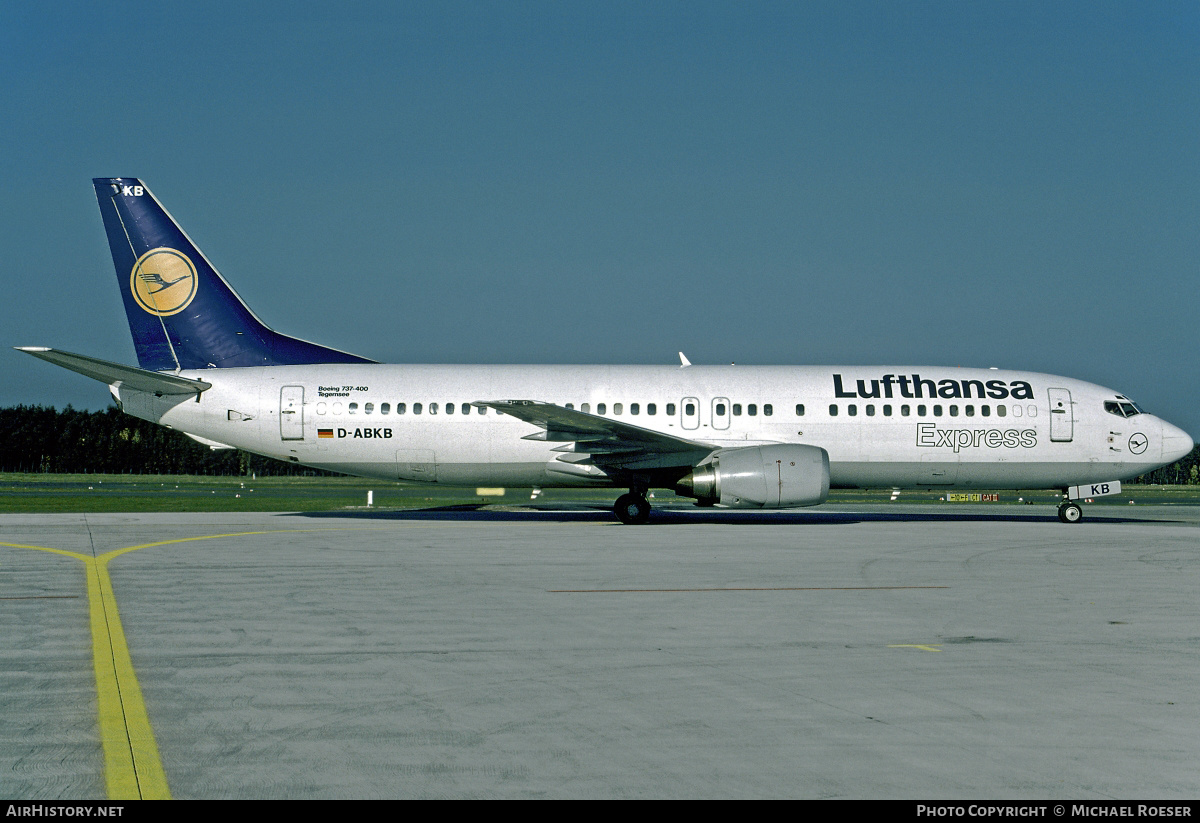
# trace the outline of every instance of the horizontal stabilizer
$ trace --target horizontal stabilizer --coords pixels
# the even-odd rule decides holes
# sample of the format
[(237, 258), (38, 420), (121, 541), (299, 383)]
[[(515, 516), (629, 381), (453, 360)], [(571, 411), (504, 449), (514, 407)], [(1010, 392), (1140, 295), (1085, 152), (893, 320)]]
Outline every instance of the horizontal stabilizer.
[(123, 386), (138, 391), (148, 392), (160, 395), (194, 395), (211, 388), (211, 383), (146, 370), (86, 356), (45, 347), (14, 347), (18, 350), (110, 385)]

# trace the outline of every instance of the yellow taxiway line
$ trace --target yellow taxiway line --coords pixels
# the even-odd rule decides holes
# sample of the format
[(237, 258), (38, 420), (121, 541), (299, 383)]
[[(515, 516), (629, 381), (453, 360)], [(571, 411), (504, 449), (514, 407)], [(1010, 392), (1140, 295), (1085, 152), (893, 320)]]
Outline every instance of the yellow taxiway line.
[(87, 582), (101, 738), (104, 752), (107, 793), (110, 799), (171, 799), (170, 793), (153, 731), (134, 669), (120, 619), (107, 566), (114, 552), (92, 559), (88, 557)]
[(74, 558), (85, 564), (93, 656), (98, 702), (99, 728), (104, 755), (106, 788), (109, 799), (170, 799), (171, 795), (148, 714), (132, 662), (120, 619), (108, 567), (112, 559), (135, 550), (183, 542), (283, 532), (297, 530), (274, 530), (212, 535), (165, 540), (118, 549), (96, 556), (47, 547), (0, 542), (0, 547), (19, 548), (48, 552)]

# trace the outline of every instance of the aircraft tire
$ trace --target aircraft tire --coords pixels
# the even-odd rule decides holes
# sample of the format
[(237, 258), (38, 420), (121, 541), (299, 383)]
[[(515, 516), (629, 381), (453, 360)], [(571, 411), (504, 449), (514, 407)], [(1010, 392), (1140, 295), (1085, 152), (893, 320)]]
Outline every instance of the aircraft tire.
[(1058, 516), (1061, 522), (1066, 523), (1074, 523), (1079, 522), (1082, 518), (1082, 509), (1077, 503), (1069, 502), (1060, 505), (1058, 509)]
[(642, 496), (632, 493), (628, 493), (620, 496), (614, 504), (614, 513), (623, 524), (630, 525), (636, 525), (645, 524), (649, 519), (651, 507), (647, 500)]

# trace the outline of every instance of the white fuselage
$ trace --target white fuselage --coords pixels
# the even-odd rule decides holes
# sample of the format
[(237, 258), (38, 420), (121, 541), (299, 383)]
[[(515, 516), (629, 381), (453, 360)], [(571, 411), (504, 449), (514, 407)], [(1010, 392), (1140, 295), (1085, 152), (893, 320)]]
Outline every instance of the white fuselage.
[(935, 367), (559, 366), (370, 365), (284, 366), (183, 372), (213, 385), (197, 398), (164, 397), (118, 389), (124, 411), (218, 443), (304, 465), (362, 476), (460, 485), (563, 486), (610, 484), (606, 476), (562, 460), (561, 444), (524, 438), (539, 428), (472, 402), (517, 399), (544, 401), (722, 449), (776, 443), (818, 445), (828, 451), (831, 484), (836, 487), (1052, 488), (1134, 477), (1177, 459), (1193, 447), (1189, 435), (1151, 414), (1112, 414), (1105, 406), (1123, 398), (1110, 389), (1073, 379), (1029, 372)]

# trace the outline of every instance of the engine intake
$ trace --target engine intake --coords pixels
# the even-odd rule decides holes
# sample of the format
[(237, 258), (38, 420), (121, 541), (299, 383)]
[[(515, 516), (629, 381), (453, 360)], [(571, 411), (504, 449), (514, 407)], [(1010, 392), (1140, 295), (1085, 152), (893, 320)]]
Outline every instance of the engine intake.
[(695, 498), (700, 505), (720, 504), (724, 506), (747, 508), (784, 508), (816, 505), (825, 501), (828, 495), (830, 480), (828, 454), (824, 448), (808, 445), (772, 445), (721, 450), (714, 453), (708, 462), (694, 468), (692, 472), (680, 479), (674, 489), (677, 494)]

